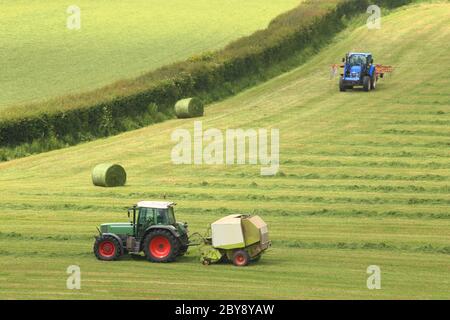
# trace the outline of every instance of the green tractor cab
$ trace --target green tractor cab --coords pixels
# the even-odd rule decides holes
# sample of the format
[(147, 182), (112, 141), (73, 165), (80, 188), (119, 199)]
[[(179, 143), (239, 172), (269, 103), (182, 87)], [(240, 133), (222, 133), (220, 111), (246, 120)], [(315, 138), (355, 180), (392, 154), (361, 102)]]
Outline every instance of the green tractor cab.
[(189, 245), (187, 224), (176, 222), (174, 211), (175, 202), (141, 201), (128, 210), (128, 217), (132, 217), (132, 221), (127, 223), (108, 223), (100, 225), (99, 236), (95, 236), (94, 251), (95, 255), (99, 260), (108, 261), (116, 260), (125, 254), (139, 254), (143, 251), (148, 261), (155, 262), (174, 262), (176, 258), (185, 254)]

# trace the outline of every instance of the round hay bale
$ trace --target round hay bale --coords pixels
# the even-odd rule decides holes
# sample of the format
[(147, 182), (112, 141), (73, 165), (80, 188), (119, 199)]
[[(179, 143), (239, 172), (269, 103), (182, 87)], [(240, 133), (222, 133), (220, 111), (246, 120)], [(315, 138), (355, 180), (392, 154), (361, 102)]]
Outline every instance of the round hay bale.
[(127, 177), (126, 173), (123, 167), (117, 164), (104, 163), (98, 165), (93, 169), (92, 174), (92, 181), (95, 186), (108, 187), (114, 187), (121, 186), (125, 185)]
[(188, 99), (183, 99), (178, 101), (175, 105), (175, 112), (177, 117), (180, 118), (189, 118), (203, 116), (204, 111), (204, 107), (203, 103), (200, 99), (196, 98), (186, 98)]

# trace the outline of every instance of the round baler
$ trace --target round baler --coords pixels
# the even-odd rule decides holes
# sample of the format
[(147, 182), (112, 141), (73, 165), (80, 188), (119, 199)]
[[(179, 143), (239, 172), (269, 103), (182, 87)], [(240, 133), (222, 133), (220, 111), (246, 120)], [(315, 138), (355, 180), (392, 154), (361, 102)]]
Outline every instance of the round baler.
[(227, 216), (218, 220), (211, 224), (211, 236), (205, 239), (206, 245), (201, 251), (201, 262), (205, 265), (221, 261), (232, 261), (235, 266), (245, 266), (252, 261), (258, 261), (263, 253), (270, 247), (271, 243), (269, 236), (267, 224), (258, 216), (236, 214)]

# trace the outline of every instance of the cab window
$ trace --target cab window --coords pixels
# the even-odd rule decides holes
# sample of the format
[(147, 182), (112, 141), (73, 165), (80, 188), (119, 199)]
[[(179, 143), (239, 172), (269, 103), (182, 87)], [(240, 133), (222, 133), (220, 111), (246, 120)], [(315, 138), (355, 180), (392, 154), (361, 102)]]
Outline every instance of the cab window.
[(349, 64), (352, 66), (359, 65), (365, 65), (367, 61), (366, 62), (366, 57), (362, 55), (352, 55), (349, 60)]
[(172, 207), (167, 208), (169, 209), (156, 209), (156, 224), (168, 225), (172, 225), (175, 224), (174, 212)]
[(140, 208), (139, 211), (139, 224), (145, 225), (149, 224), (153, 224), (154, 218), (154, 209), (148, 208)]
[(169, 222), (168, 224), (174, 225), (175, 223), (175, 218), (174, 211), (173, 207), (169, 207), (168, 210), (168, 222)]
[(167, 209), (156, 209), (156, 224), (161, 224), (166, 225), (168, 224), (167, 213)]

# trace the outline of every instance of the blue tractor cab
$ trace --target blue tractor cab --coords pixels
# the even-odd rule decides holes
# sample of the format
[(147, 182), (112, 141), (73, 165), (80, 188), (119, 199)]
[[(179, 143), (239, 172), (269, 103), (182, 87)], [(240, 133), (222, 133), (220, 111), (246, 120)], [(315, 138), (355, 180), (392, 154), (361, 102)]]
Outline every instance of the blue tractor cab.
[(339, 86), (340, 91), (344, 92), (348, 89), (352, 89), (356, 86), (362, 86), (365, 92), (375, 89), (378, 80), (378, 76), (374, 62), (373, 57), (371, 53), (348, 53), (344, 59), (343, 57), (344, 69), (340, 79)]

